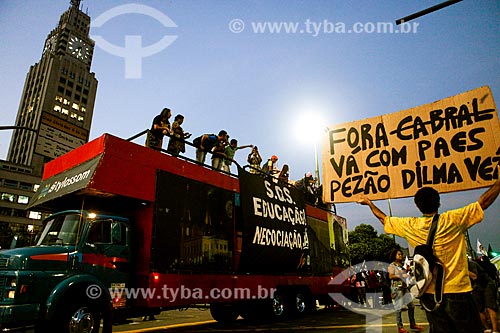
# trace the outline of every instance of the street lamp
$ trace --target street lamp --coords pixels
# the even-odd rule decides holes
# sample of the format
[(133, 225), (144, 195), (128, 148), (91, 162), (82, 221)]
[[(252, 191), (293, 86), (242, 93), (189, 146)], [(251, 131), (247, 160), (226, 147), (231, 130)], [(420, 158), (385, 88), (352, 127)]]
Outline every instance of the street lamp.
[(311, 144), (312, 142), (314, 148), (315, 168), (314, 175), (317, 180), (317, 186), (321, 185), (319, 167), (319, 160), (318, 143), (324, 133), (325, 126), (321, 116), (320, 117), (319, 112), (311, 111), (302, 111), (296, 120), (295, 127), (295, 132), (300, 133), (304, 132), (305, 125), (307, 128), (307, 136), (301, 136), (301, 139), (305, 139), (303, 143)]
[(318, 188), (321, 184), (321, 182), (319, 174), (319, 168), (318, 157), (317, 144), (317, 140), (315, 140), (314, 143), (315, 162), (315, 179), (316, 177), (318, 184), (317, 182)]

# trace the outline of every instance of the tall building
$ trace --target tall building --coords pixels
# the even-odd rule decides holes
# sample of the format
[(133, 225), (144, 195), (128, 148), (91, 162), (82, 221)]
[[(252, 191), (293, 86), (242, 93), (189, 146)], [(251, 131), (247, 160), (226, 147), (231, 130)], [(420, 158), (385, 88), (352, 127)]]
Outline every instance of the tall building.
[(47, 36), (40, 61), (32, 66), (27, 75), (19, 107), (15, 125), (29, 128), (35, 131), (18, 129), (14, 130), (11, 141), (7, 158), (9, 162), (32, 167), (35, 173), (41, 174), (45, 163), (83, 144), (88, 142), (98, 81), (90, 70), (95, 42), (89, 37), (90, 23), (90, 17), (79, 9), (80, 0), (71, 0), (71, 7), (61, 15), (58, 26), (50, 32)]
[(4, 247), (28, 245), (33, 242), (35, 233), (41, 228), (42, 213), (25, 210), (40, 182), (44, 164), (49, 161), (87, 142), (89, 138), (98, 81), (90, 70), (95, 42), (89, 37), (90, 17), (80, 10), (80, 0), (71, 0), (69, 9), (61, 15), (58, 25), (47, 36), (40, 61), (31, 66), (26, 78), (15, 125), (27, 128), (14, 130), (10, 144), (7, 161), (0, 161), (0, 247)]

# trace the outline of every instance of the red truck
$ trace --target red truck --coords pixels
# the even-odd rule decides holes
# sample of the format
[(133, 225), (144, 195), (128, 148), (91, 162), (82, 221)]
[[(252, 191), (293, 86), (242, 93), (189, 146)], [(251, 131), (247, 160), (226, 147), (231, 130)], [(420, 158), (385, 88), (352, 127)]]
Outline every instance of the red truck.
[(238, 166), (238, 175), (219, 172), (187, 158), (177, 157), (109, 135), (104, 135), (46, 164), (42, 183), (29, 207), (54, 213), (44, 220), (44, 227), (36, 246), (0, 251), (0, 329), (5, 330), (33, 326), (43, 332), (97, 332), (102, 322), (104, 332), (111, 332), (113, 319), (153, 315), (166, 310), (204, 305), (210, 306), (212, 317), (218, 321), (234, 321), (237, 317), (278, 319), (288, 314), (300, 314), (315, 307), (318, 300), (320, 304), (333, 304), (329, 293), (338, 292), (340, 287), (328, 283), (349, 264), (346, 244), (347, 230), (346, 221), (329, 210), (307, 204), (299, 190), (272, 177), (250, 173)]

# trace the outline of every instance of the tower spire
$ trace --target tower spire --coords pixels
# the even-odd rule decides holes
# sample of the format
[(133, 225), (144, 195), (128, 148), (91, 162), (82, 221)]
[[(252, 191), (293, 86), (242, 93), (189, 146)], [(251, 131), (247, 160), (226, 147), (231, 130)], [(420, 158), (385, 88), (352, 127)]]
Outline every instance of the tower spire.
[(72, 6), (77, 8), (77, 10), (80, 6), (80, 4), (81, 0), (70, 0)]

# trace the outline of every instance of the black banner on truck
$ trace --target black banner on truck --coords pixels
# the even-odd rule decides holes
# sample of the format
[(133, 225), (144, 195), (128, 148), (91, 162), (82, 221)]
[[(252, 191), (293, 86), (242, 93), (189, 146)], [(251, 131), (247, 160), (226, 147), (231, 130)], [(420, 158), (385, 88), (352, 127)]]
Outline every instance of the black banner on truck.
[(241, 169), (239, 171), (241, 203), (244, 224), (243, 228), (242, 249), (239, 268), (239, 272), (266, 273), (282, 273), (302, 271), (308, 271), (310, 266), (309, 253), (309, 240), (307, 232), (307, 223), (304, 198), (296, 189), (278, 181), (274, 178), (251, 174)]

